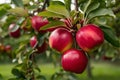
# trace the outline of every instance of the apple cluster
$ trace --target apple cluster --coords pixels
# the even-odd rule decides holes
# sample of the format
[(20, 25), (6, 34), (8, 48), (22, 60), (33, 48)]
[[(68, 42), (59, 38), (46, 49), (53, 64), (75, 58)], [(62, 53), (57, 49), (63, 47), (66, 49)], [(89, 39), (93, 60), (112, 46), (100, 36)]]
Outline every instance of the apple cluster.
[[(52, 33), (50, 34), (49, 39), (49, 46), (55, 50), (61, 53), (62, 53), (61, 62), (62, 66), (64, 70), (76, 73), (81, 73), (85, 70), (88, 63), (88, 58), (87, 53), (94, 51), (95, 49), (101, 45), (104, 41), (104, 35), (102, 31), (97, 25), (93, 24), (87, 24), (78, 29), (74, 32), (74, 26), (71, 26), (72, 23), (69, 23), (72, 21), (69, 19), (63, 19), (59, 20), (62, 21), (67, 25), (65, 26), (60, 26), (56, 28), (53, 28), (45, 30), (40, 30), (40, 28), (50, 23), (49, 22), (47, 19), (40, 16), (34, 16), (32, 17), (31, 18), (32, 28), (36, 31), (40, 33), (44, 33), (48, 31)], [(36, 35), (34, 35), (30, 40), (30, 46), (34, 49), (36, 49), (38, 53), (41, 53), (45, 51), (47, 47), (47, 43), (45, 40), (42, 45), (38, 45), (39, 41), (40, 42)], [(18, 28), (16, 24), (11, 24), (9, 27), (9, 35), (15, 38), (18, 38), (20, 35), (20, 31), (19, 26)], [(73, 47), (75, 44), (76, 43), (78, 47), (79, 45), (79, 49), (78, 49), (75, 47)], [(81, 24), (81, 23), (82, 22), (78, 23)]]
[[(88, 53), (93, 51), (98, 47), (104, 42), (104, 35), (102, 31), (97, 25), (92, 24), (88, 24), (84, 26), (82, 26), (78, 31), (77, 29), (76, 33), (71, 32), (69, 29), (62, 28), (58, 28), (56, 29), (50, 34), (49, 39), (49, 46), (57, 51), (59, 51), (61, 54), (62, 52), (61, 63), (64, 70), (76, 73), (81, 73), (85, 70), (88, 63), (88, 59), (87, 54)], [(75, 41), (79, 47), (79, 49), (77, 49), (73, 47)], [(68, 25), (66, 24), (66, 20), (65, 23), (67, 27)], [(75, 37), (73, 35), (74, 33)]]

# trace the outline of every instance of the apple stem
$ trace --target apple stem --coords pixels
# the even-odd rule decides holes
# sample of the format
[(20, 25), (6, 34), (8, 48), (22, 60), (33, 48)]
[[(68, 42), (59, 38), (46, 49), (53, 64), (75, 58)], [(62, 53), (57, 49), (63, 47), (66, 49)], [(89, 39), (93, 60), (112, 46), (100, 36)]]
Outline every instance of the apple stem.
[(67, 20), (71, 28), (73, 26), (69, 18), (67, 18)]

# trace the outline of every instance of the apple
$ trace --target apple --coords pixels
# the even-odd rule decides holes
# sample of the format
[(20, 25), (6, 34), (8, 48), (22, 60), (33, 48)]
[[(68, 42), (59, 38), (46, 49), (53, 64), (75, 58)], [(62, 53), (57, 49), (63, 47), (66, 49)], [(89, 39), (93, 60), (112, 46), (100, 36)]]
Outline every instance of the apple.
[(68, 29), (62, 28), (58, 28), (56, 29), (50, 34), (49, 39), (49, 46), (54, 49), (62, 53), (71, 48), (73, 43), (73, 40), (72, 33), (67, 30)]
[(31, 21), (33, 29), (39, 32), (41, 27), (42, 27), (49, 23), (49, 21), (48, 20), (43, 18), (44, 17), (38, 16), (33, 16), (31, 19)]
[(32, 48), (36, 48), (37, 49), (36, 53), (43, 53), (47, 48), (47, 42), (45, 40), (44, 43), (40, 46), (38, 45), (38, 41), (36, 36), (33, 36), (30, 40), (30, 45)]
[(89, 24), (87, 25), (86, 25), (79, 29), (77, 33), (76, 34), (76, 39), (77, 43), (81, 49), (82, 48), (84, 51), (89, 52), (90, 52), (94, 50), (101, 45), (104, 41), (104, 35), (101, 29), (97, 26), (93, 24)]
[(83, 50), (74, 49), (70, 49), (66, 51), (65, 51), (62, 56), (61, 61), (62, 66), (64, 70), (76, 73), (82, 73), (86, 68), (88, 61), (88, 60), (87, 56)]
[(8, 53), (10, 53), (12, 49), (11, 45), (6, 45), (5, 47), (5, 51)]
[(20, 30), (19, 26), (13, 23), (14, 24), (10, 24), (9, 29), (8, 27), (9, 35), (14, 38), (19, 38), (21, 34), (20, 35)]

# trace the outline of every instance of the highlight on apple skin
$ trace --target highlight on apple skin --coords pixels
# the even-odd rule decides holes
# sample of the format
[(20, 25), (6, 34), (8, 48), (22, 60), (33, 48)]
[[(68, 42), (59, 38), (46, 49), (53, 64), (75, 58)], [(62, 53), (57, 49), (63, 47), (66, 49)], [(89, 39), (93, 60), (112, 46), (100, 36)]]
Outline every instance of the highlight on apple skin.
[(33, 36), (30, 40), (30, 45), (32, 48), (36, 48), (37, 49), (36, 53), (41, 53), (45, 52), (46, 48), (47, 50), (47, 44), (45, 40), (41, 46), (38, 45), (38, 41), (36, 36)]
[(17, 27), (17, 25), (13, 23), (12, 25), (11, 23), (8, 29), (9, 35), (14, 38), (19, 38), (21, 34), (20, 33), (20, 29), (21, 28)]
[(76, 39), (77, 43), (81, 49), (82, 48), (84, 51), (89, 52), (90, 52), (94, 50), (101, 45), (104, 41), (104, 35), (101, 29), (97, 26), (93, 24), (89, 24), (87, 25), (86, 25), (79, 29), (77, 33), (76, 34)]
[(63, 53), (61, 60), (61, 62), (63, 69), (67, 71), (72, 72), (79, 74), (83, 72), (84, 72), (84, 71), (86, 68), (88, 61), (87, 55), (84, 53), (84, 51), (76, 49), (71, 49), (67, 50), (67, 51)]
[(43, 18), (44, 17), (38, 16), (33, 16), (31, 19), (31, 21), (33, 29), (39, 32), (40, 28), (48, 24), (50, 22), (48, 20)]
[(58, 28), (56, 29), (50, 34), (49, 39), (49, 46), (54, 49), (62, 53), (71, 48), (73, 43), (72, 33), (67, 30), (68, 29), (62, 28)]

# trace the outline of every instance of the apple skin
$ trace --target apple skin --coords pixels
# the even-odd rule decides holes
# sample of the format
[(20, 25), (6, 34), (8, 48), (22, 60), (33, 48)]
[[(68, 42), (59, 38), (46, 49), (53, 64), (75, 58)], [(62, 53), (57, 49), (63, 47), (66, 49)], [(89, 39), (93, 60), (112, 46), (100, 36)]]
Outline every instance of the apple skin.
[(54, 49), (62, 53), (71, 48), (73, 43), (73, 40), (72, 33), (67, 30), (68, 29), (62, 28), (58, 28), (56, 29), (50, 34), (49, 39), (49, 46)]
[(72, 72), (79, 74), (83, 72), (86, 68), (88, 61), (88, 59), (86, 55), (83, 50), (74, 49), (71, 49), (67, 50), (67, 51), (63, 53), (61, 60), (61, 63), (64, 70)]
[(17, 30), (12, 31), (16, 25), (17, 24), (12, 23), (14, 24), (10, 24), (9, 29), (8, 27), (9, 35), (14, 38), (19, 38), (21, 34), (20, 33), (20, 28), (16, 29)]
[(36, 36), (33, 36), (30, 40), (30, 45), (32, 48), (36, 48), (37, 49), (36, 53), (41, 53), (45, 52), (45, 51), (47, 48), (47, 42), (45, 40), (44, 43), (40, 46), (38, 46), (38, 41)]
[(93, 24), (90, 24), (86, 25), (79, 29), (77, 33), (76, 34), (76, 39), (77, 43), (81, 49), (82, 48), (84, 51), (89, 52), (90, 52), (94, 50), (104, 42), (104, 35), (101, 29), (97, 26)]
[(31, 21), (33, 29), (39, 32), (41, 27), (44, 26), (50, 22), (48, 20), (43, 18), (44, 17), (38, 16), (33, 16), (31, 19)]

